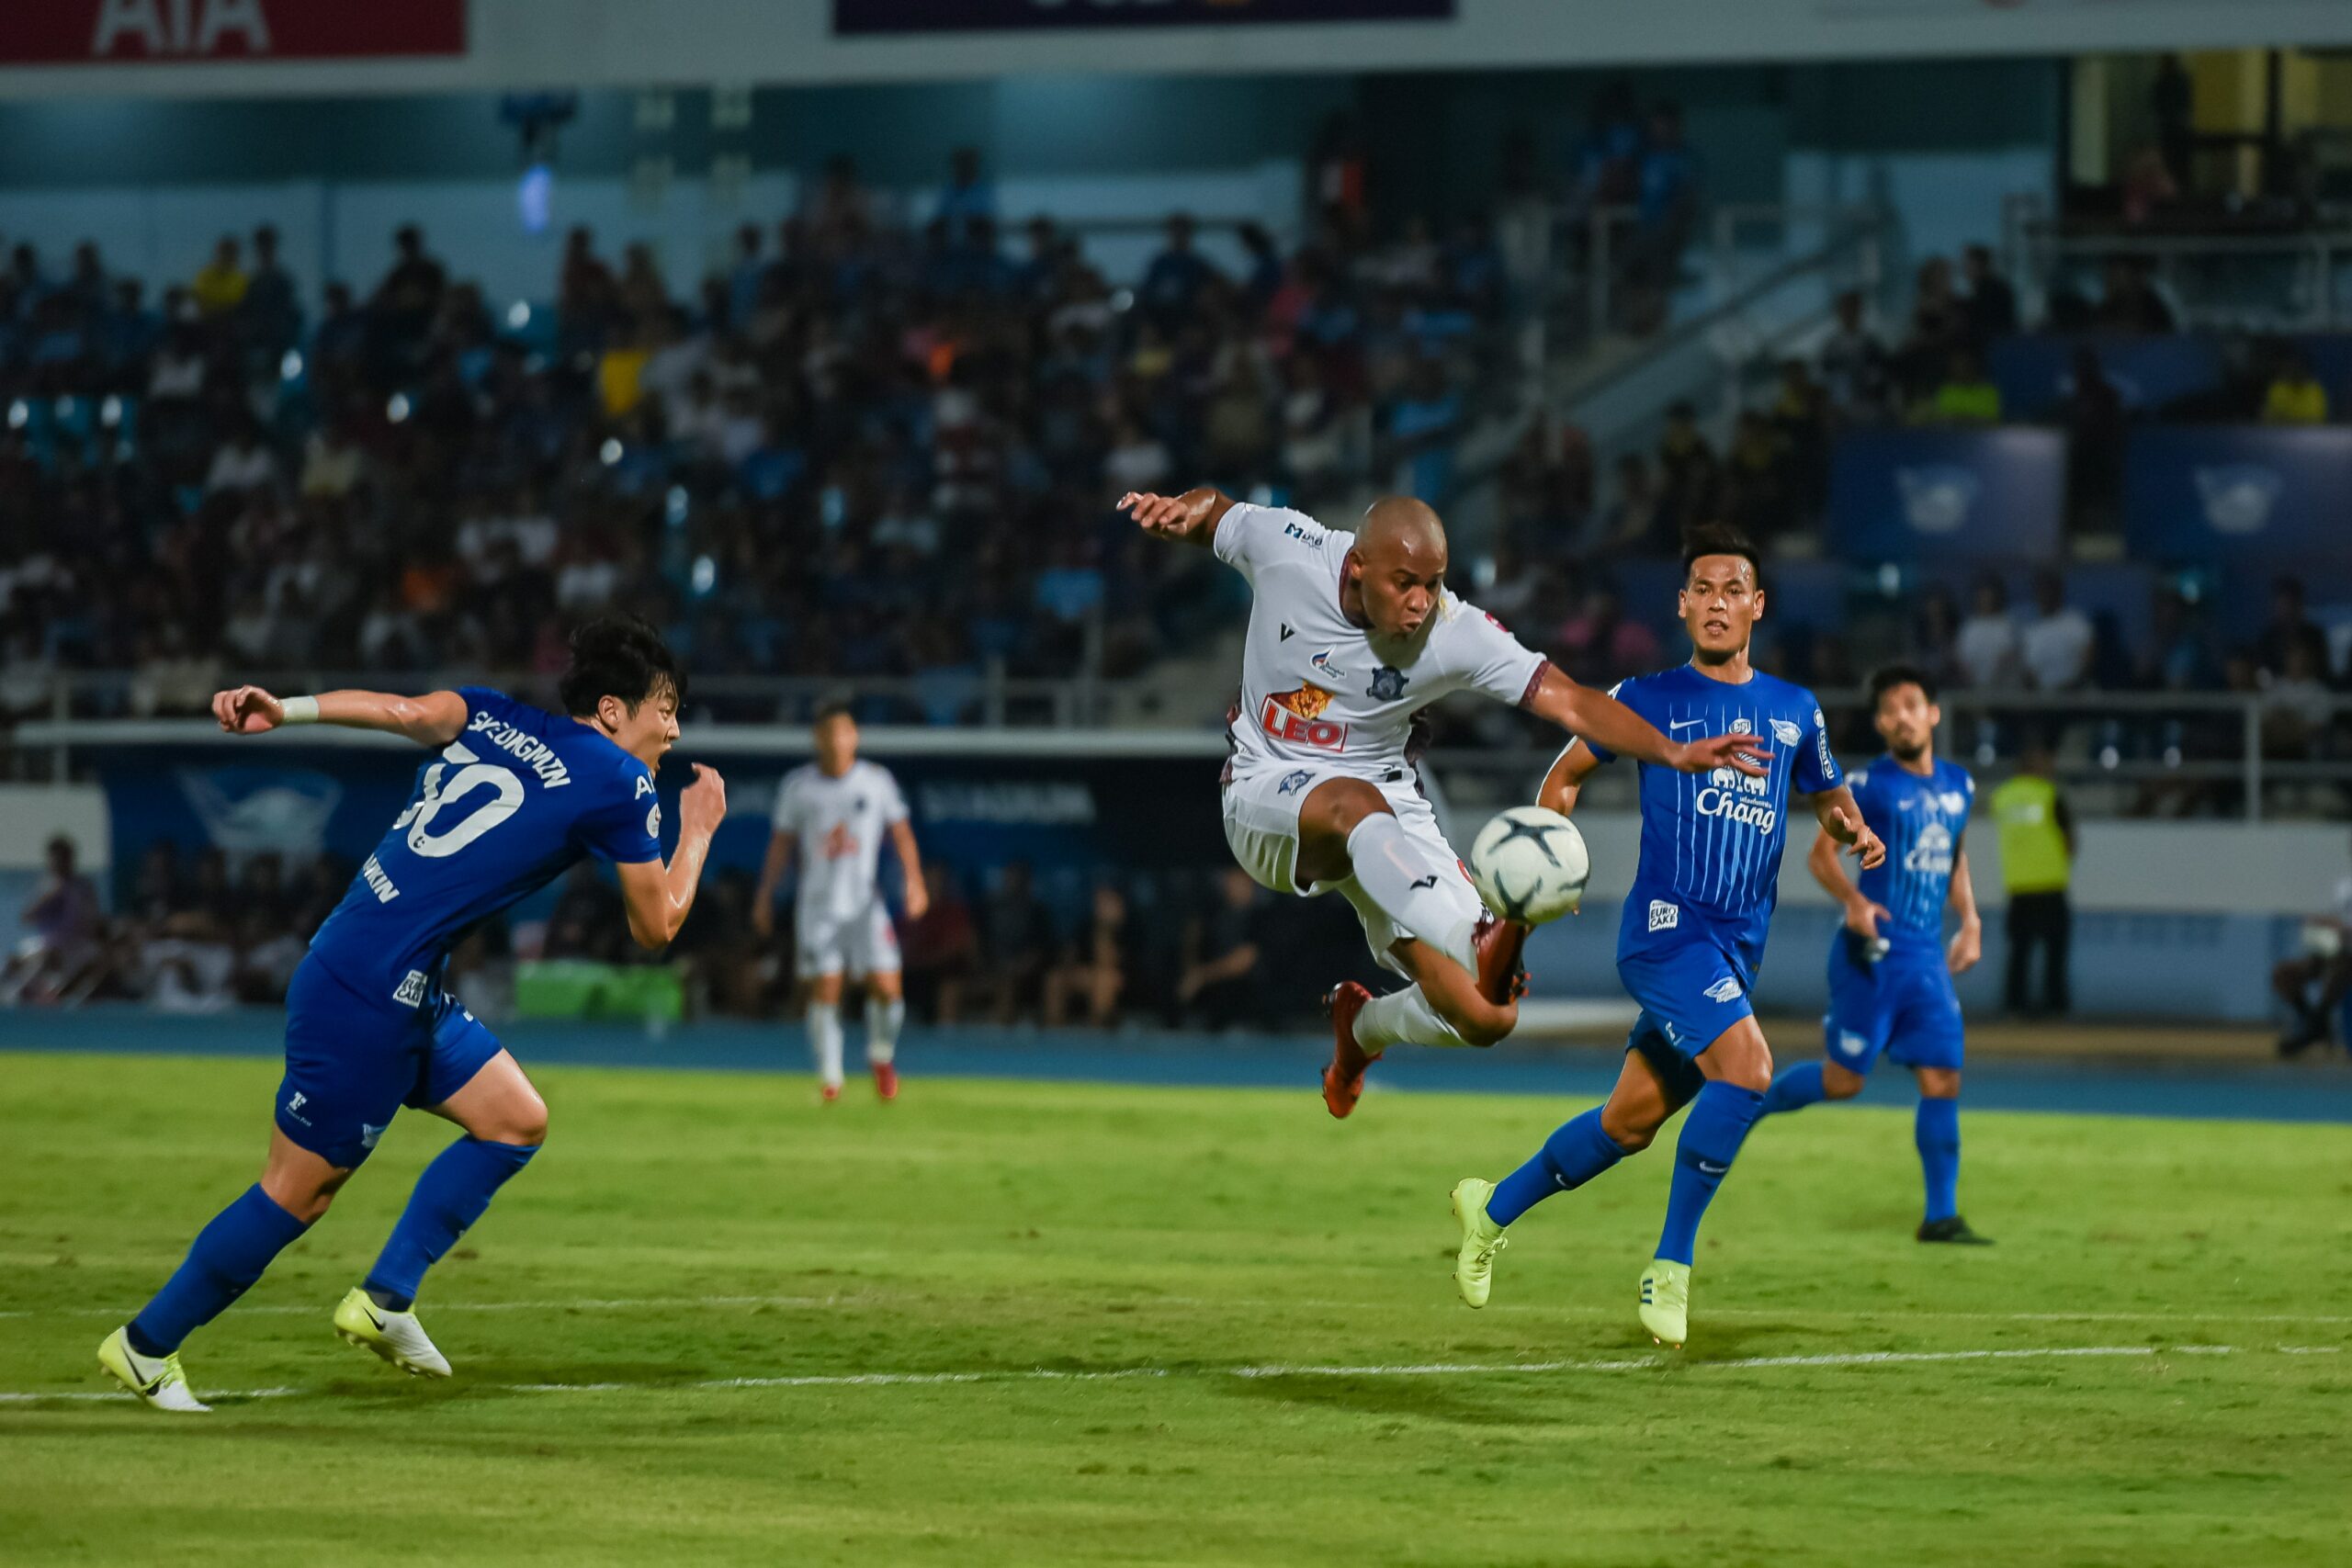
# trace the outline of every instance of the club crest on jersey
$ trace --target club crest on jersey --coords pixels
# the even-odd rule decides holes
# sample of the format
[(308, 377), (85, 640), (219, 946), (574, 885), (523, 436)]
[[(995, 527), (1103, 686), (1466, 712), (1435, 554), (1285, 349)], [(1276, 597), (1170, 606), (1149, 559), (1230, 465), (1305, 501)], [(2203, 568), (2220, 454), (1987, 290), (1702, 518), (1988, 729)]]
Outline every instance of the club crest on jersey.
[(1294, 691), (1270, 694), (1265, 699), (1259, 715), (1261, 729), (1273, 739), (1292, 744), (1335, 751), (1344, 749), (1349, 728), (1346, 724), (1322, 718), (1337, 694), (1308, 683)]
[(1378, 701), (1395, 701), (1403, 698), (1409, 678), (1394, 666), (1381, 665), (1374, 673), (1366, 694)]
[(1278, 784), (1277, 795), (1287, 795), (1296, 792), (1306, 784), (1313, 776), (1309, 770), (1300, 768), (1285, 775)]
[(1793, 722), (1779, 718), (1774, 718), (1770, 721), (1770, 727), (1776, 741), (1785, 747), (1792, 747), (1798, 744), (1802, 738), (1802, 731), (1799, 726)]
[(1945, 812), (1954, 816), (1963, 815), (1966, 811), (1967, 798), (1961, 791), (1943, 792), (1939, 797)]
[(1327, 649), (1311, 655), (1309, 661), (1311, 666), (1320, 673), (1334, 680), (1344, 680), (1347, 674), (1333, 662), (1331, 649)]

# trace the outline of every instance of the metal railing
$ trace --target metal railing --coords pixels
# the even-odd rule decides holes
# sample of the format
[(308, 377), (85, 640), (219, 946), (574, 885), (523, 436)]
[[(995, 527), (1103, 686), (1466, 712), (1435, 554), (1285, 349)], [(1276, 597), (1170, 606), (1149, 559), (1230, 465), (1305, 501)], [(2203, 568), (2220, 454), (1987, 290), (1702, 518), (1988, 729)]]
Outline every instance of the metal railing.
[[(1944, 694), (1939, 750), (1973, 769), (1988, 785), (2015, 771), (2021, 752), (2036, 743), (2052, 750), (2055, 776), (2075, 795), (2078, 809), (2090, 816), (2335, 817), (2352, 810), (2352, 699), (2261, 693), (2185, 693), (1956, 691)], [(695, 682), (695, 695), (743, 704), (742, 716), (713, 721), (727, 732), (720, 749), (781, 753), (801, 744), (806, 716), (818, 702), (852, 694), (880, 718), (899, 750), (938, 755), (1206, 755), (1222, 749), (1217, 730), (1228, 693), (1189, 693), (1168, 725), (1111, 728), (1105, 719), (1136, 683), (1011, 679), (998, 673), (967, 709), (963, 724), (894, 723), (883, 702), (914, 698), (922, 682), (739, 676)], [(0, 752), (14, 778), (69, 780), (76, 756), (97, 749), (197, 743), (208, 739), (198, 704), (148, 712), (101, 704), (76, 706), (75, 694), (125, 691), (139, 677), (116, 671), (60, 676), (46, 716), (19, 717)], [(1472, 797), (1514, 795), (1532, 786), (1558, 751), (1531, 723), (1521, 742), (1441, 748), (1432, 762)], [(1831, 689), (1821, 694), (1835, 746), (1851, 761), (1877, 751), (1866, 692)], [(280, 671), (279, 690), (318, 690), (349, 684), (419, 691), (459, 682), (459, 678)], [(521, 694), (541, 691), (547, 677), (469, 675), (463, 681), (502, 684)], [(1593, 784), (1598, 797), (1631, 785), (1632, 770), (1605, 770)]]
[(2058, 289), (2086, 281), (2095, 299), (2098, 273), (2115, 257), (2151, 262), (2157, 283), (2188, 328), (2266, 332), (2327, 332), (2352, 327), (2352, 299), (2346, 299), (2346, 278), (2352, 275), (2352, 227), (2339, 220), (2306, 231), (2277, 233), (2196, 234), (2089, 231), (2036, 215), (2029, 209), (2010, 214), (2008, 243), (2017, 275), (2025, 284), (2039, 316)]

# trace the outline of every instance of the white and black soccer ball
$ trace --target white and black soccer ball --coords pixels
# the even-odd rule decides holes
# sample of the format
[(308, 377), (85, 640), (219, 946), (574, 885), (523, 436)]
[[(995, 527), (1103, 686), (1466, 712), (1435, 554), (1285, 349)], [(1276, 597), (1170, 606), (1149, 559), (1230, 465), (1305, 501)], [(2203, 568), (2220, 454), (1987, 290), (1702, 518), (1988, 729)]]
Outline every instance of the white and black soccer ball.
[(1589, 878), (1590, 859), (1580, 832), (1566, 817), (1538, 806), (1513, 807), (1496, 816), (1476, 834), (1467, 862), (1470, 876), (1487, 907), (1503, 919), (1540, 925), (1577, 909)]

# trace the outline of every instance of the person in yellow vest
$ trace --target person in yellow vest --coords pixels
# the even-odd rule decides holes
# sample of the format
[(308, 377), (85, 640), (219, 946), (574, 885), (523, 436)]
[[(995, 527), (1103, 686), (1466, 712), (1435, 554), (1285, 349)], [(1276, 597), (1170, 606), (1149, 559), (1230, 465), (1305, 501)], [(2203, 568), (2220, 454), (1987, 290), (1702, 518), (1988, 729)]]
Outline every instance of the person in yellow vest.
[[(2053, 777), (2054, 764), (2048, 743), (2038, 739), (2029, 742), (2017, 773), (1994, 791), (1988, 803), (1996, 826), (2002, 874), (2007, 896), (2007, 1008), (2013, 1014), (2069, 1011), (2070, 881), (2075, 849), (2075, 825), (2067, 804)], [(2040, 1010), (2029, 1002), (2029, 972), (2035, 947), (2045, 951)]]

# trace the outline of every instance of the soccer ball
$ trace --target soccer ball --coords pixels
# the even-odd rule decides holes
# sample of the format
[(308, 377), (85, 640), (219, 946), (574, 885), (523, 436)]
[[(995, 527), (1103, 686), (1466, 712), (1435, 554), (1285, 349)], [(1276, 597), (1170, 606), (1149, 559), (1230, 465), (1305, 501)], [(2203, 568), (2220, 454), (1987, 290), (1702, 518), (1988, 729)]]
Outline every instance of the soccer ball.
[(1505, 919), (1530, 924), (1542, 924), (1577, 909), (1589, 878), (1590, 859), (1578, 829), (1564, 816), (1539, 807), (1526, 806), (1506, 810), (1490, 820), (1475, 838), (1466, 868), (1487, 907)]

